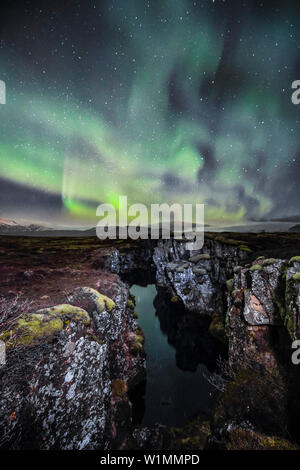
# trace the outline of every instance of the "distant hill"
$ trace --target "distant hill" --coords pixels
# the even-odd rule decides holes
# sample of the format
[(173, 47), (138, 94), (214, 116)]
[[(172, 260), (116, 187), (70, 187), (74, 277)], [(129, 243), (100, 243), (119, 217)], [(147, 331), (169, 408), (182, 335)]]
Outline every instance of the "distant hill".
[(289, 232), (298, 232), (299, 234), (300, 230), (300, 224), (296, 224), (298, 225), (292, 226), (289, 230)]
[[(63, 226), (51, 227), (43, 226), (38, 224), (28, 223), (24, 221), (18, 221), (2, 218), (0, 216), (0, 235), (11, 236), (22, 236), (45, 237), (96, 237), (96, 228), (94, 227), (89, 228), (81, 227), (67, 227)], [(300, 232), (300, 224), (293, 225), (292, 221), (284, 219), (275, 221), (274, 218), (272, 221), (256, 222), (249, 222), (244, 225), (234, 226), (213, 226), (205, 225), (205, 229), (211, 232), (234, 232), (245, 233), (250, 232), (255, 233), (268, 232), (266, 233), (281, 232)], [(164, 231), (159, 223), (160, 233), (160, 238), (164, 238)], [(193, 230), (195, 230), (196, 226), (193, 226)], [(152, 226), (157, 228), (157, 225)], [(117, 235), (118, 233), (118, 226), (117, 228)]]
[(7, 219), (1, 218), (0, 219), (0, 234), (12, 235), (17, 235), (21, 233), (26, 233), (28, 234), (34, 232), (38, 232), (46, 230), (44, 227), (38, 225), (32, 224), (21, 225), (15, 221)]
[[(13, 236), (22, 236), (51, 237), (92, 237), (96, 236), (96, 228), (94, 227), (89, 228), (79, 227), (61, 227), (55, 228), (29, 223), (18, 222), (11, 220), (0, 218), (0, 235)], [(159, 228), (160, 232), (160, 237), (163, 238), (164, 230), (160, 224), (156, 224), (152, 227)], [(193, 224), (193, 230), (197, 229), (196, 228), (196, 224)], [(119, 227), (116, 228), (117, 238), (118, 234)], [(172, 224), (171, 227), (171, 234), (172, 232)], [(151, 227), (148, 227), (149, 232)], [(207, 224), (205, 227), (209, 227)]]
[(94, 228), (89, 229), (85, 230), (79, 229), (74, 229), (58, 228), (58, 229), (30, 223), (19, 223), (13, 220), (5, 219), (0, 217), (0, 235), (28, 236), (54, 236), (61, 237), (65, 236), (69, 237), (78, 236), (96, 236), (96, 229)]

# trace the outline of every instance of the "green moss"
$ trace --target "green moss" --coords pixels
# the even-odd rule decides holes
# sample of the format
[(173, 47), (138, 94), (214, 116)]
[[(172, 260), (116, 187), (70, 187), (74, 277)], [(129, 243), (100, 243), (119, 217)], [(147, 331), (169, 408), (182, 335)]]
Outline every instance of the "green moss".
[(248, 252), (252, 252), (252, 250), (246, 245), (239, 245), (239, 250)]
[(142, 345), (144, 342), (144, 336), (140, 335), (136, 335), (136, 341), (140, 342)]
[(210, 424), (208, 420), (201, 417), (202, 416), (198, 416), (181, 428), (171, 428), (171, 434), (175, 442), (175, 448), (178, 450), (200, 450), (204, 449), (208, 438), (211, 434)]
[(85, 325), (90, 325), (90, 318), (87, 312), (80, 308), (67, 304), (63, 304), (54, 307), (40, 310), (35, 313), (21, 315), (16, 320), (9, 331), (0, 336), (1, 340), (5, 341), (7, 348), (20, 345), (27, 346), (35, 343), (44, 338), (53, 336), (54, 334), (59, 333), (70, 320), (80, 321)]
[(295, 261), (296, 262), (300, 262), (300, 256), (296, 256), (292, 257), (289, 261), (289, 263), (291, 263)]
[(124, 380), (123, 380), (119, 378), (112, 381), (112, 394), (114, 398), (118, 398), (121, 399), (125, 397), (126, 397), (127, 391), (127, 386)]
[(127, 307), (128, 307), (133, 310), (134, 310), (135, 306), (135, 303), (130, 299), (128, 299), (127, 302)]
[(262, 261), (262, 266), (266, 266), (271, 265), (277, 262), (278, 261), (274, 258), (270, 258), (268, 259), (264, 259), (266, 260)]
[(84, 293), (88, 293), (92, 294), (93, 300), (95, 301), (97, 308), (98, 312), (100, 313), (105, 310), (109, 312), (111, 312), (115, 307), (115, 302), (111, 299), (105, 295), (101, 294), (96, 290), (92, 288), (88, 287), (84, 288)]
[(133, 335), (131, 341), (130, 350), (131, 354), (135, 355), (135, 356), (143, 352), (144, 350), (144, 337), (142, 334), (138, 334), (140, 331), (141, 330), (137, 330), (137, 334)]
[(211, 259), (211, 256), (207, 253), (197, 253), (199, 254), (195, 254), (189, 258), (189, 261), (197, 263), (197, 262), (202, 261), (206, 261)]
[(100, 346), (103, 345), (103, 341), (96, 336), (97, 335), (92, 335), (92, 339), (100, 345)]
[(230, 436), (230, 440), (227, 446), (227, 450), (297, 450), (297, 447), (290, 442), (284, 439), (278, 437), (272, 436), (268, 436), (264, 434), (258, 432), (246, 430), (241, 428), (236, 428), (231, 432)]
[(262, 270), (262, 266), (260, 264), (256, 264), (252, 266), (251, 265), (250, 271), (260, 271)]
[(137, 341), (133, 343), (130, 348), (130, 351), (132, 355), (136, 356), (144, 351), (144, 347), (143, 346), (140, 342)]
[(227, 238), (223, 236), (218, 236), (214, 239), (217, 241), (221, 243), (229, 245), (234, 246), (244, 245), (244, 242), (240, 240), (238, 240)]
[(293, 280), (297, 282), (300, 282), (300, 272), (298, 272), (292, 276)]
[(37, 311), (36, 314), (56, 316), (60, 318), (64, 321), (70, 320), (81, 321), (87, 327), (90, 323), (90, 317), (88, 313), (82, 308), (73, 306), (69, 304), (61, 304), (56, 306), (43, 309)]
[(232, 292), (234, 287), (234, 279), (230, 279), (226, 281), (226, 287), (229, 292)]
[(138, 319), (139, 317), (138, 313), (137, 313), (135, 310), (133, 314), (135, 319)]

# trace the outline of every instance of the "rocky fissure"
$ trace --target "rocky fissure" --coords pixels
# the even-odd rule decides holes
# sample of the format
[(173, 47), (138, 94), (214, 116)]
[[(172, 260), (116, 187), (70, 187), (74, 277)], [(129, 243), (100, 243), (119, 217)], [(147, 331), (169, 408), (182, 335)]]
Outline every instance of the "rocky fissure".
[[(300, 289), (300, 259), (297, 255), (288, 260), (257, 255), (245, 241), (207, 234), (202, 250), (188, 251), (185, 240), (148, 240), (138, 245), (107, 246), (104, 250), (94, 250), (90, 257), (95, 276), (104, 276), (107, 280), (98, 291), (95, 286), (77, 287), (69, 293), (65, 303), (18, 315), (8, 330), (1, 332), (0, 338), (7, 345), (7, 364), (0, 368), (0, 423), (0, 447), (13, 449), (33, 448), (40, 449), (99, 449), (122, 448), (156, 449), (201, 447), (230, 449), (237, 448), (294, 448), (299, 440), (296, 429), (300, 408), (297, 403), (298, 369), (291, 361), (291, 342), (299, 337)], [(157, 303), (162, 328), (166, 327), (169, 339), (176, 349), (181, 366), (192, 371), (202, 360), (212, 372), (218, 356), (228, 357), (231, 377), (218, 370), (223, 387), (216, 405), (214, 415), (209, 421), (198, 418), (181, 430), (169, 430), (162, 426), (142, 427), (133, 423), (132, 392), (143, 384), (146, 374), (144, 335), (138, 324), (134, 301), (129, 290), (132, 283), (144, 285), (154, 281), (158, 289)], [(186, 337), (195, 331), (192, 344), (197, 345), (186, 354)], [(218, 348), (210, 341), (212, 335), (217, 340)], [(115, 273), (114, 278), (106, 277), (108, 272)]]
[[(160, 240), (152, 245), (152, 258), (156, 268), (156, 285), (171, 302), (182, 304), (191, 317), (191, 322), (196, 323), (200, 317), (210, 317), (210, 331), (227, 344), (228, 363), (233, 372), (231, 377), (217, 404), (215, 416), (213, 420), (212, 433), (207, 441), (207, 446), (226, 448), (247, 448), (247, 433), (251, 435), (252, 445), (257, 448), (289, 447), (288, 439), (299, 441), (299, 436), (295, 429), (296, 418), (299, 407), (295, 402), (299, 380), (298, 369), (291, 363), (292, 341), (299, 338), (300, 274), (300, 257), (294, 256), (290, 260), (263, 257), (254, 258), (248, 245), (207, 238), (202, 249), (196, 253), (186, 250), (184, 241), (170, 240)], [(124, 273), (136, 263), (129, 263), (130, 257), (127, 253), (125, 270), (121, 256), (114, 266), (116, 272)], [(248, 406), (253, 411), (246, 416), (238, 411)], [(273, 394), (272, 398), (264, 385), (268, 382)], [(236, 397), (235, 392), (230, 396), (230, 388), (239, 390)], [(177, 339), (184, 336), (182, 328), (179, 334), (175, 335)], [(162, 319), (162, 326), (167, 314), (165, 309)], [(219, 413), (221, 408), (224, 422), (220, 419)], [(269, 420), (271, 424), (268, 428), (263, 424)], [(180, 319), (175, 327), (180, 329)], [(273, 414), (278, 407), (278, 413)]]

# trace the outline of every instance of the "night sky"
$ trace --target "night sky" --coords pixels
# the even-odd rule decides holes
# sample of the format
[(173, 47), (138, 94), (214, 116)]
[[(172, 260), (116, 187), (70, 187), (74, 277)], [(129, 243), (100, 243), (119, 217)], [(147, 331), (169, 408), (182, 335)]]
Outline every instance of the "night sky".
[(6, 82), (8, 104), (0, 106), (0, 215), (11, 218), (86, 224), (95, 219), (96, 206), (102, 202), (118, 205), (118, 195), (128, 195), (128, 203), (206, 203), (206, 222), (220, 224), (241, 222), (260, 218), (285, 217), (300, 214), (300, 144), (299, 133), (300, 105), (291, 104), (292, 82), (300, 79), (300, 16), (296, 1), (204, 0), (173, 0), (53, 1), (4, 2), (0, 12), (0, 79)]

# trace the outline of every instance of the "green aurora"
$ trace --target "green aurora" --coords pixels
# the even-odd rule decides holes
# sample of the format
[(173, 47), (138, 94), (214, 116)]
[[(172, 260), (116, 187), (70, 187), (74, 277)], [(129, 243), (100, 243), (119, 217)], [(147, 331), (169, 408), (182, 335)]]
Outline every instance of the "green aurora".
[[(128, 203), (206, 203), (205, 217), (208, 223), (232, 223), (273, 215), (294, 215), (299, 204), (295, 194), (294, 169), (299, 159), (299, 108), (291, 103), (291, 82), (298, 78), (295, 74), (299, 52), (299, 23), (288, 8), (260, 16), (249, 8), (242, 11), (222, 10), (211, 1), (198, 2), (167, 0), (159, 3), (139, 1), (92, 2), (82, 9), (82, 24), (78, 24), (74, 9), (64, 11), (66, 28), (58, 21), (54, 32), (40, 32), (39, 41), (30, 34), (20, 49), (21, 37), (19, 33), (9, 41), (4, 41), (0, 57), (0, 79), (5, 80), (7, 88), (7, 104), (0, 107), (0, 176), (6, 180), (61, 196), (64, 219), (87, 222), (95, 220), (95, 208), (102, 202), (118, 205), (119, 195), (128, 195)], [(97, 37), (105, 21), (105, 38), (97, 47)], [(78, 32), (91, 31), (82, 39)], [(282, 212), (287, 197), (288, 209)], [(27, 57), (26, 61), (19, 60), (22, 54)]]

